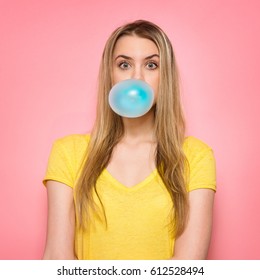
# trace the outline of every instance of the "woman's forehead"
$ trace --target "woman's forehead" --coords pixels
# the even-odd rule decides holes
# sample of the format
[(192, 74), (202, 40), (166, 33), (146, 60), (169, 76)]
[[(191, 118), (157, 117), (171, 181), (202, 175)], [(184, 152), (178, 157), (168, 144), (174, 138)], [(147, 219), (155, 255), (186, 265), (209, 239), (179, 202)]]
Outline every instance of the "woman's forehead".
[(126, 35), (121, 37), (120, 37), (116, 43), (113, 54), (114, 58), (121, 55), (132, 57), (144, 58), (155, 54), (159, 55), (159, 51), (156, 45), (153, 41), (146, 38), (139, 37), (137, 36)]

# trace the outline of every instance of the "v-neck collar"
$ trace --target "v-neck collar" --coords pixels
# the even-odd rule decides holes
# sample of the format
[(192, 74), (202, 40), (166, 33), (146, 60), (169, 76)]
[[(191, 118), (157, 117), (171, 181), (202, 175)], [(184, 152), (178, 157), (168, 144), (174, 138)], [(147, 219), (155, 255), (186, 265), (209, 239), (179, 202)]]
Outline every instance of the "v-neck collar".
[(111, 181), (112, 181), (114, 185), (126, 191), (135, 191), (141, 188), (146, 185), (152, 180), (154, 179), (157, 174), (158, 173), (157, 168), (152, 171), (147, 177), (138, 183), (134, 185), (129, 187), (124, 185), (124, 184), (119, 181), (105, 168), (102, 173), (102, 175), (103, 175)]

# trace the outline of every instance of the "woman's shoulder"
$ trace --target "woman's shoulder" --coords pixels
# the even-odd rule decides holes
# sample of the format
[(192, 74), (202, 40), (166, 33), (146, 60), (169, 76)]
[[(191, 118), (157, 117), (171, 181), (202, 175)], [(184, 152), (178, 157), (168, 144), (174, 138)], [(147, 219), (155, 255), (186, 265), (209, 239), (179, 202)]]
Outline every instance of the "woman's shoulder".
[(47, 169), (46, 174), (43, 180), (44, 185), (48, 180), (50, 180), (61, 182), (69, 186), (73, 187), (75, 183), (76, 177), (81, 166), (88, 144), (90, 138), (89, 134), (75, 134), (71, 135), (65, 136), (54, 141), (49, 157)]
[(184, 153), (185, 153), (187, 157), (196, 155), (203, 154), (210, 152), (212, 152), (212, 148), (207, 144), (203, 141), (193, 136), (187, 136), (184, 141), (183, 147)]
[(72, 135), (67, 135), (62, 137), (55, 140), (54, 144), (58, 146), (69, 147), (74, 146), (81, 147), (85, 147), (88, 145), (90, 138), (90, 134), (70, 134)]
[(200, 188), (209, 188), (216, 191), (216, 164), (214, 154), (212, 148), (207, 144), (199, 139), (191, 136), (185, 138), (183, 149), (189, 164), (189, 191), (194, 190)]
[(53, 144), (53, 149), (58, 152), (63, 154), (66, 155), (71, 158), (72, 157), (81, 158), (82, 156), (85, 152), (88, 146), (88, 144), (90, 140), (90, 134), (70, 134), (72, 135), (67, 135), (62, 137), (55, 140)]

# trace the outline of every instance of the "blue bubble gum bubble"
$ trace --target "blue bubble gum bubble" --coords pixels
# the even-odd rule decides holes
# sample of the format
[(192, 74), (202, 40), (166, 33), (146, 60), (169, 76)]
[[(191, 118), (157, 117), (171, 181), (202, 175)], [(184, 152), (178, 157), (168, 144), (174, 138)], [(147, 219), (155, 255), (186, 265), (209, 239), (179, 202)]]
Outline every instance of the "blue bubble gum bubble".
[(150, 85), (145, 82), (141, 80), (131, 79), (127, 79), (129, 80), (124, 80), (118, 83), (113, 86), (109, 93), (109, 104), (113, 111), (119, 115), (123, 117), (134, 118), (142, 116), (146, 114), (152, 107), (154, 98), (154, 94), (153, 90)]

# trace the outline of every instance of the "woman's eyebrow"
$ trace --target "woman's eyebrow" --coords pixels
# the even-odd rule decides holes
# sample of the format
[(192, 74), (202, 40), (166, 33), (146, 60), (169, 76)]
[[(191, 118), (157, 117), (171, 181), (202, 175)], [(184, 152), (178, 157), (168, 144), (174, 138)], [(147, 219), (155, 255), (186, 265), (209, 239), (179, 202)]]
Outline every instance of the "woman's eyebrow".
[(159, 55), (157, 54), (153, 54), (149, 56), (144, 59), (150, 59), (154, 57), (158, 57), (159, 59)]
[(130, 57), (125, 55), (119, 55), (114, 59), (117, 60), (119, 58), (123, 58), (129, 60), (134, 60)]
[[(129, 60), (133, 60), (134, 59), (130, 57), (125, 55), (119, 55), (114, 59), (117, 60), (119, 58), (121, 58)], [(144, 59), (146, 60), (150, 59), (154, 57), (158, 57), (159, 59), (159, 55), (157, 54), (153, 54), (148, 56)]]

